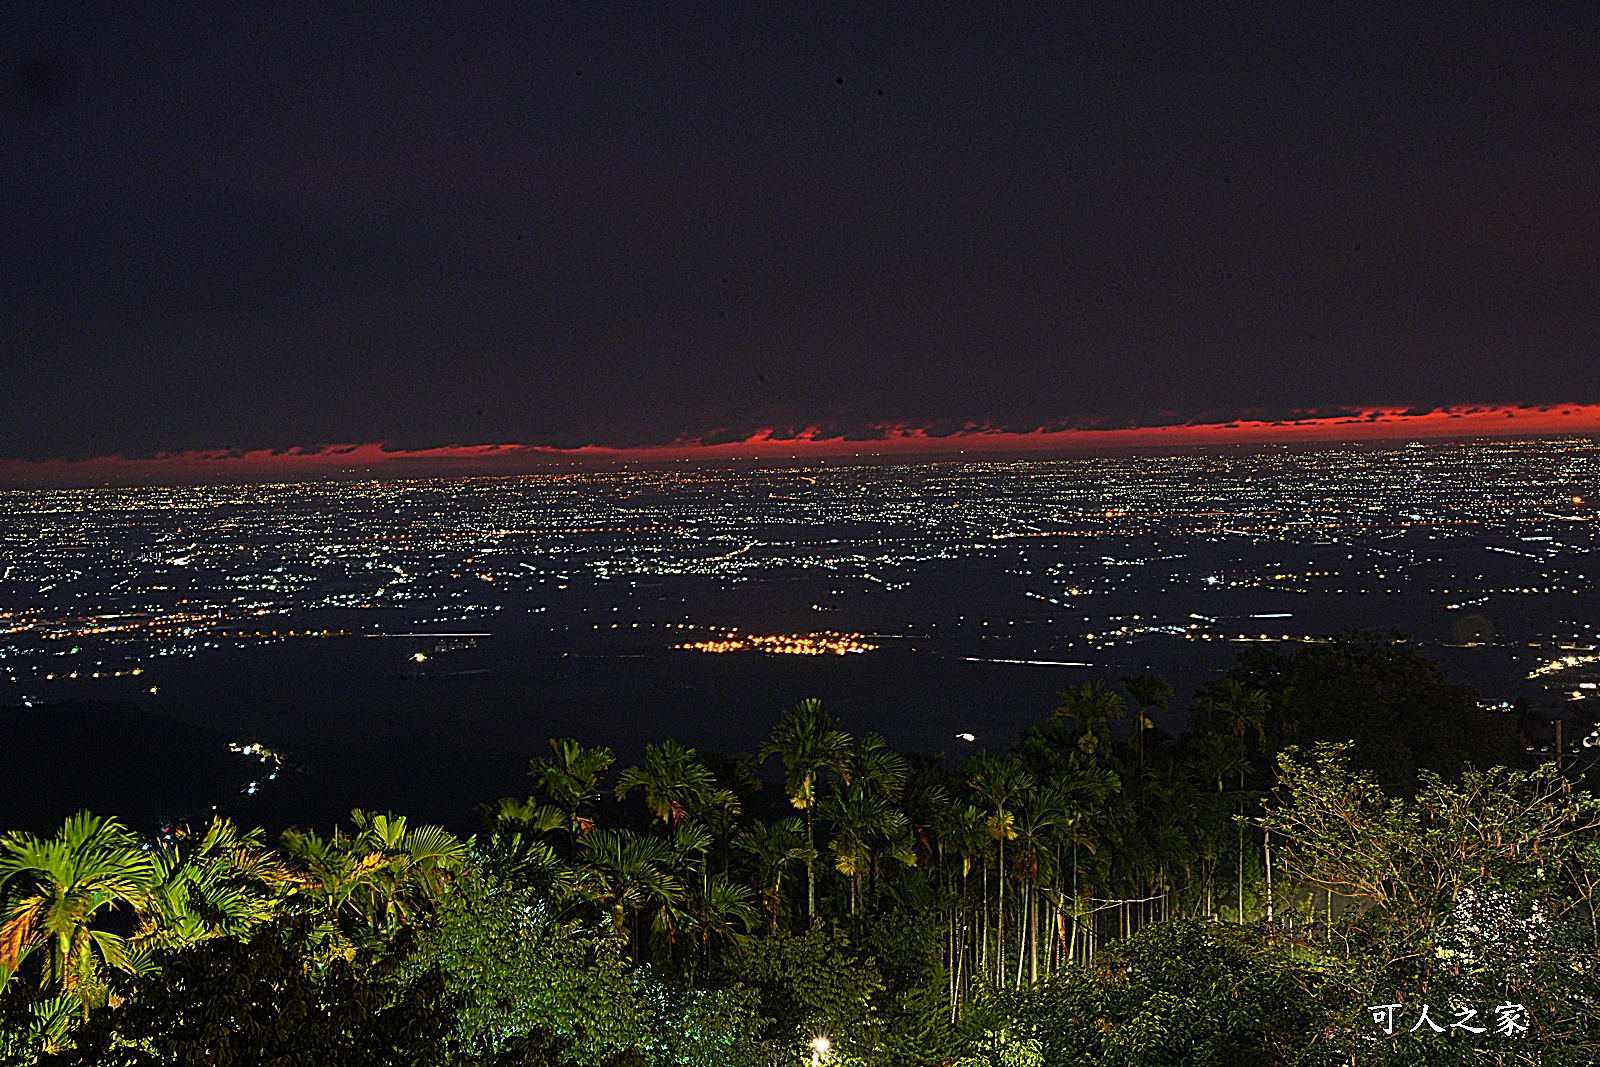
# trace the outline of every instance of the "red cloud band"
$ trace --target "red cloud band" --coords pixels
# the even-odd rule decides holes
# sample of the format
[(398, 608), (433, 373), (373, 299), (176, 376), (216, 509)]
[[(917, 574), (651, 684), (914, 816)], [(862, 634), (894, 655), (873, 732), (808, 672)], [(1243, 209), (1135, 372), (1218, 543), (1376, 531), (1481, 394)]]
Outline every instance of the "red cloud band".
[(920, 427), (881, 427), (873, 440), (850, 440), (814, 429), (778, 438), (769, 429), (737, 441), (706, 444), (692, 439), (636, 448), (589, 446), (567, 449), (523, 444), (491, 444), (402, 450), (375, 443), (280, 451), (201, 450), (143, 458), (112, 456), (81, 460), (0, 460), (0, 484), (16, 486), (301, 480), (353, 476), (394, 477), (510, 473), (634, 462), (772, 460), (868, 457), (926, 457), (1028, 455), (1122, 449), (1242, 444), (1347, 442), (1415, 439), (1600, 434), (1600, 404), (1533, 407), (1484, 406), (1441, 409), (1424, 413), (1395, 409), (1372, 409), (1339, 416), (1116, 428), (1079, 428), (1017, 432), (973, 426), (952, 434), (933, 435)]

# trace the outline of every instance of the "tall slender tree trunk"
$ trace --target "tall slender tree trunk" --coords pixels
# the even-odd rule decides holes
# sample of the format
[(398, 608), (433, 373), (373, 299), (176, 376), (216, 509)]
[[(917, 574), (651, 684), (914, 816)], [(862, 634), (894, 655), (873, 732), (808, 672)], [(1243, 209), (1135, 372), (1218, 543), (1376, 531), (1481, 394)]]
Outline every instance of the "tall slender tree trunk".
[(982, 871), (981, 888), (983, 903), (983, 914), (979, 932), (979, 938), (977, 950), (977, 967), (983, 974), (988, 974), (989, 958), (989, 899), (987, 895), (987, 865), (985, 864)]
[(997, 866), (997, 878), (998, 884), (996, 904), (997, 955), (996, 960), (996, 985), (1004, 985), (1006, 950), (1004, 915), (1004, 834), (1005, 826), (1003, 819), (999, 824), (1001, 832), (999, 838)]
[(1028, 956), (1028, 946), (1035, 933), (1033, 922), (1036, 918), (1033, 910), (1034, 888), (1030, 885), (1024, 884), (1019, 900), (1018, 953), (1016, 974), (1017, 978), (1016, 984), (1020, 988), (1027, 973)]
[(963, 856), (962, 891), (961, 922), (958, 943), (958, 956), (962, 979), (958, 984), (958, 994), (964, 1002), (969, 971), (967, 971), (968, 944), (970, 940), (969, 927), (970, 922), (969, 905), (970, 897), (968, 887), (970, 868), (969, 861)]
[(1077, 948), (1079, 937), (1080, 916), (1082, 911), (1079, 884), (1078, 843), (1074, 837), (1073, 846), (1073, 873), (1072, 886), (1073, 900), (1072, 939), (1069, 954), (1073, 962), (1077, 962)]
[(1238, 876), (1237, 880), (1238, 904), (1237, 920), (1242, 925), (1245, 921), (1245, 900), (1243, 891), (1244, 875), (1244, 834), (1243, 807), (1244, 771), (1241, 767), (1240, 774), (1240, 795), (1238, 805)]
[(1030, 984), (1037, 984), (1039, 976), (1038, 943), (1039, 909), (1038, 892), (1036, 886), (1033, 890), (1033, 900), (1030, 915), (1032, 920), (1030, 928)]
[(1264, 829), (1263, 848), (1265, 875), (1265, 898), (1266, 918), (1269, 924), (1273, 922), (1274, 916), (1273, 884), (1270, 845), (1270, 830)]
[(815, 916), (815, 882), (814, 873), (815, 847), (813, 825), (813, 818), (814, 796), (806, 808), (806, 824), (808, 851), (806, 859), (808, 896), (807, 915), (807, 924), (808, 930), (814, 926)]
[[(955, 1001), (955, 959), (956, 925), (959, 908), (952, 899), (950, 903), (950, 913), (946, 944), (945, 959), (947, 974), (947, 999), (953, 1008)], [(949, 876), (944, 853), (942, 847), (938, 851), (938, 863), (936, 868), (941, 886), (947, 890), (951, 888), (952, 882)]]

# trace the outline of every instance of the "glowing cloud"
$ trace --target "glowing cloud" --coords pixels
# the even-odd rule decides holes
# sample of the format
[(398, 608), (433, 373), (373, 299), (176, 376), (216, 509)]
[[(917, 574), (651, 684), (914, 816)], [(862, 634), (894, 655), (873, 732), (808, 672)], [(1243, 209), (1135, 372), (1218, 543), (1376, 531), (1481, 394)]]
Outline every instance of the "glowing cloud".
[(923, 427), (881, 426), (872, 440), (852, 440), (814, 428), (789, 437), (767, 430), (738, 440), (707, 443), (694, 439), (637, 448), (590, 446), (566, 449), (526, 444), (488, 444), (404, 450), (373, 443), (273, 451), (201, 450), (143, 458), (112, 456), (81, 460), (0, 460), (0, 484), (13, 486), (288, 481), (359, 477), (390, 478), (508, 474), (635, 463), (770, 461), (895, 457), (916, 458), (989, 457), (1077, 453), (1106, 450), (1278, 443), (1324, 443), (1417, 439), (1600, 434), (1600, 404), (1531, 407), (1482, 406), (1432, 410), (1370, 409), (1341, 415), (1109, 428), (1071, 428), (1019, 432), (972, 425), (953, 433), (931, 434)]

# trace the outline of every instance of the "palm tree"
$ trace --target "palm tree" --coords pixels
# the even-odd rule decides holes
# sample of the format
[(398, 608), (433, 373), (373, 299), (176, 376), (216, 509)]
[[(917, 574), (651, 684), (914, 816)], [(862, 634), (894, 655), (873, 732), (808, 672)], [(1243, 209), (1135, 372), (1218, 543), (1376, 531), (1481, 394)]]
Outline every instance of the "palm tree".
[(1062, 694), (1056, 715), (1076, 722), (1082, 732), (1078, 739), (1078, 747), (1088, 755), (1110, 755), (1111, 747), (1109, 721), (1124, 716), (1125, 707), (1121, 698), (1098, 681), (1090, 681), (1079, 688)]
[(659, 909), (678, 903), (684, 896), (683, 882), (671, 872), (677, 860), (668, 841), (656, 838), (642, 838), (626, 831), (612, 830), (594, 830), (580, 840), (580, 855), (583, 865), (584, 885), (595, 901), (609, 908), (614, 930), (632, 932), (631, 918), (639, 911), (653, 904)]
[(681, 922), (690, 914), (683, 909), (693, 900), (688, 891), (693, 875), (700, 877), (702, 898), (709, 892), (708, 854), (713, 842), (712, 834), (703, 825), (691, 821), (675, 826), (664, 840), (667, 847), (668, 871), (684, 885), (685, 893), (677, 900), (657, 902), (652, 917), (652, 941), (663, 947), (668, 958), (673, 954), (682, 930)]
[(1162, 893), (1162, 918), (1168, 903), (1167, 895), (1173, 887), (1174, 877), (1190, 871), (1195, 853), (1185, 816), (1195, 807), (1190, 785), (1172, 773), (1151, 772), (1137, 778), (1134, 799), (1138, 823), (1136, 833), (1142, 845), (1140, 858), (1146, 863), (1143, 873), (1147, 889)]
[[(1216, 710), (1223, 715), (1230, 726), (1232, 734), (1239, 742), (1242, 754), (1246, 729), (1254, 729), (1258, 744), (1265, 744), (1265, 723), (1270, 704), (1269, 694), (1262, 690), (1249, 688), (1235, 678), (1225, 678), (1222, 683), (1223, 698), (1215, 702)], [(1240, 922), (1244, 922), (1244, 809), (1245, 773), (1249, 766), (1249, 759), (1241, 758), (1238, 765), (1239, 791), (1237, 801), (1238, 847), (1237, 851), (1238, 877), (1237, 882)]]
[(0, 1031), (0, 1062), (13, 1063), (35, 1063), (40, 1053), (57, 1054), (70, 1047), (72, 1033), (84, 1016), (84, 1004), (79, 998), (69, 995), (58, 995), (47, 999), (35, 1000), (30, 1006), (29, 1016), (23, 1030)]
[(251, 930), (277, 915), (283, 894), (295, 887), (296, 879), (288, 866), (263, 844), (263, 830), (240, 831), (231, 821), (216, 817), (201, 835), (186, 826), (180, 828), (154, 853), (158, 880), (139, 907), (141, 922), (130, 944), (137, 950), (186, 947), (216, 936), (246, 938)]
[(815, 860), (814, 850), (807, 844), (800, 820), (796, 818), (786, 818), (769, 825), (758, 820), (733, 841), (734, 847), (751, 854), (755, 885), (768, 916), (769, 930), (776, 931), (783, 906), (782, 881), (785, 870), (790, 864)]
[(929, 859), (939, 847), (939, 826), (950, 817), (953, 805), (945, 772), (942, 765), (945, 758), (942, 753), (934, 757), (923, 756), (915, 758), (915, 765), (899, 798), (901, 807), (906, 813), (920, 862)]
[[(1068, 820), (1069, 812), (1065, 798), (1054, 790), (1032, 789), (1024, 794), (1013, 824), (1015, 831), (1014, 863), (1023, 885), (1021, 910), (1023, 930), (1028, 942), (1028, 950), (1030, 982), (1038, 982), (1038, 888), (1042, 878), (1050, 873), (1054, 829)], [(1019, 986), (1024, 956), (1019, 947), (1018, 966)]]
[(627, 768), (619, 778), (615, 793), (619, 802), (636, 787), (642, 787), (646, 806), (663, 824), (681, 825), (702, 807), (721, 807), (735, 813), (739, 810), (738, 798), (728, 790), (719, 789), (711, 771), (695, 759), (696, 751), (668, 739), (660, 745), (647, 745), (644, 765)]
[[(581, 872), (563, 860), (549, 842), (534, 834), (539, 831), (526, 831), (511, 823), (495, 826), (486, 834), (473, 841), (474, 860), (483, 874), (511, 885), (536, 889), (553, 905), (563, 906), (585, 901)], [(558, 825), (566, 826), (565, 816)]]
[(598, 794), (600, 775), (615, 762), (609, 748), (586, 749), (573, 738), (549, 739), (555, 756), (531, 759), (529, 773), (552, 799), (567, 813), (572, 829), (583, 834), (593, 828), (593, 820), (583, 815), (581, 810)]
[[(1096, 826), (1090, 821), (1096, 811), (1072, 796), (1058, 785), (1052, 785), (1052, 792), (1061, 799), (1062, 810), (1054, 828), (1054, 843), (1057, 854), (1055, 865), (1058, 873), (1064, 873), (1063, 851), (1070, 848), (1072, 876), (1070, 891), (1072, 902), (1070, 936), (1065, 947), (1067, 959), (1075, 959), (1080, 936), (1084, 931), (1085, 913), (1092, 915), (1092, 909), (1087, 911), (1080, 885), (1080, 853), (1085, 850), (1093, 857), (1098, 855), (1099, 843)], [(1064, 925), (1065, 917), (1062, 903), (1069, 891), (1063, 876), (1055, 897), (1058, 925)]]
[[(1056, 826), (1054, 868), (1063, 875), (1069, 868), (1063, 853), (1070, 848), (1072, 919), (1070, 934), (1057, 930), (1066, 939), (1065, 954), (1074, 959), (1085, 916), (1085, 896), (1092, 896), (1092, 880), (1084, 883), (1081, 853), (1086, 850), (1091, 857), (1098, 857), (1107, 807), (1123, 790), (1123, 777), (1095, 755), (1078, 747), (1067, 752), (1064, 760), (1055, 761), (1057, 768), (1048, 780), (1047, 787), (1059, 800), (1066, 814)], [(1061, 903), (1069, 897), (1065, 881), (1053, 896), (1058, 908), (1057, 927), (1065, 927), (1066, 915)]]
[(438, 898), (454, 875), (460, 872), (469, 858), (469, 846), (441, 827), (426, 825), (408, 829), (406, 817), (389, 814), (368, 814), (356, 809), (351, 812), (351, 820), (362, 833), (356, 838), (358, 847), (366, 846), (389, 857), (391, 874), (399, 884), (419, 887), (431, 898)]
[(1015, 757), (996, 759), (985, 754), (970, 760), (968, 785), (990, 804), (989, 833), (998, 845), (997, 858), (998, 889), (996, 898), (997, 974), (1003, 976), (1006, 952), (1004, 915), (1005, 879), (1005, 841), (1016, 836), (1011, 805), (1013, 800), (1033, 785), (1033, 780)]
[(1148, 712), (1155, 708), (1166, 709), (1168, 698), (1174, 694), (1173, 686), (1159, 675), (1126, 676), (1122, 679), (1124, 687), (1133, 699), (1137, 708), (1135, 720), (1135, 751), (1139, 767), (1143, 767), (1144, 755), (1142, 739), (1143, 732), (1154, 725), (1148, 718)]
[(816, 788), (819, 774), (828, 768), (839, 774), (848, 773), (851, 741), (821, 709), (821, 702), (815, 698), (802, 701), (786, 714), (775, 729), (772, 738), (760, 748), (759, 756), (764, 761), (775, 755), (781, 757), (786, 769), (785, 789), (792, 805), (805, 813), (806, 841), (809, 852), (806, 862), (807, 878), (807, 925), (814, 923), (816, 910), (814, 865), (816, 853), (813, 819), (813, 810), (817, 801)]
[(572, 815), (552, 805), (540, 804), (533, 796), (520, 801), (510, 796), (500, 800), (497, 807), (491, 810), (492, 828), (498, 832), (518, 832), (543, 834), (559, 829), (571, 831), (579, 828)]
[(738, 947), (744, 943), (746, 936), (758, 920), (757, 909), (751, 904), (751, 888), (718, 874), (711, 877), (703, 892), (688, 902), (683, 925), (692, 939), (699, 942), (708, 962), (713, 945), (720, 942)]
[[(970, 804), (962, 808), (951, 806), (937, 824), (940, 850), (961, 859), (961, 908), (952, 912), (952, 946), (951, 985), (952, 1007), (967, 985), (966, 961), (968, 881), (975, 861), (982, 863), (986, 872), (991, 841), (988, 816), (979, 808)], [(988, 899), (985, 891), (982, 897), (986, 912)], [(987, 919), (985, 915), (982, 929), (987, 930)], [(974, 959), (974, 965), (981, 965), (981, 961)]]
[(284, 851), (302, 865), (304, 892), (324, 908), (332, 919), (348, 918), (356, 921), (367, 936), (385, 937), (431, 911), (448, 883), (467, 865), (469, 846), (438, 826), (408, 827), (407, 818), (387, 813), (373, 814), (355, 808), (350, 814), (357, 833), (348, 835), (338, 828), (325, 840), (314, 832), (286, 830), (281, 838)]
[(1220, 684), (1221, 697), (1212, 701), (1213, 707), (1227, 725), (1234, 736), (1242, 740), (1247, 730), (1254, 730), (1259, 743), (1265, 743), (1265, 722), (1270, 703), (1269, 694), (1262, 690), (1250, 688), (1236, 678), (1224, 678)]
[(916, 866), (916, 855), (909, 833), (909, 823), (904, 813), (888, 798), (860, 781), (847, 784), (841, 780), (836, 782), (832, 793), (821, 805), (823, 815), (832, 822), (834, 829), (833, 849), (836, 869), (849, 879), (851, 915), (857, 914), (862, 881), (880, 874), (882, 860), (891, 859), (906, 866)]
[[(1224, 778), (1236, 772), (1242, 773), (1247, 761), (1242, 740), (1236, 736), (1220, 733), (1206, 733), (1200, 739), (1194, 767), (1207, 782), (1214, 781), (1219, 804), (1222, 799)], [(1208, 911), (1211, 910), (1210, 900), (1215, 868), (1226, 851), (1214, 841), (1211, 833), (1207, 833), (1205, 844), (1210, 847), (1204, 856), (1209, 864), (1207, 884)], [(1239, 908), (1242, 916), (1242, 898)]]
[(851, 746), (842, 777), (851, 785), (860, 785), (889, 800), (898, 800), (903, 793), (909, 774), (909, 767), (904, 757), (890, 749), (880, 735), (873, 732)]
[(67, 818), (53, 838), (43, 839), (29, 833), (10, 833), (0, 839), (0, 891), (12, 885), (20, 888), (0, 927), (0, 987), (10, 980), (24, 959), (37, 949), (46, 952), (42, 981), (67, 994), (77, 991), (82, 982), (95, 982), (101, 964), (124, 970), (134, 969), (123, 938), (94, 925), (120, 908), (142, 909), (161, 879), (156, 859), (125, 826), (83, 811)]

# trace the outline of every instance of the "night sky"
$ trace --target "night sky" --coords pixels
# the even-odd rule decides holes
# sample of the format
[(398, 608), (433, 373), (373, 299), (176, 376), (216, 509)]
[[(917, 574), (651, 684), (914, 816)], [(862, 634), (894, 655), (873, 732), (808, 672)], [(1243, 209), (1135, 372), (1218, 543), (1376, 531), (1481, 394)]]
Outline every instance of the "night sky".
[(1600, 21), (1595, 4), (1483, 5), (942, 5), (938, 4), (118, 5), (6, 4), (0, 8), (0, 460), (384, 442), (407, 450), (493, 443), (623, 448), (807, 431), (870, 439), (885, 427), (1015, 430), (1283, 418), (1293, 413), (1600, 402)]

